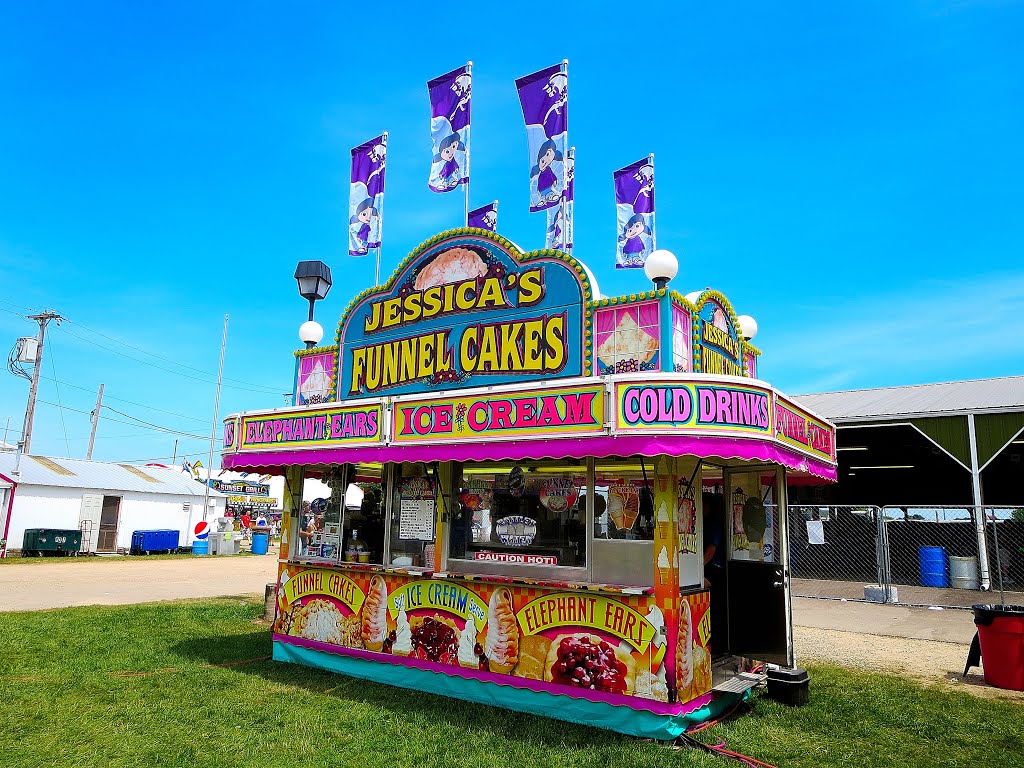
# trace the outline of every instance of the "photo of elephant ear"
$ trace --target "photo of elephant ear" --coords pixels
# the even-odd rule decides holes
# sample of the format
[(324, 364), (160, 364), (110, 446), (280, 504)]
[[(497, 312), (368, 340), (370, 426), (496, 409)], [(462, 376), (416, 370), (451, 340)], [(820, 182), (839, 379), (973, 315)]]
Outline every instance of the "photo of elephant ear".
[(767, 526), (765, 504), (756, 496), (750, 496), (743, 505), (743, 527), (749, 542), (762, 542)]

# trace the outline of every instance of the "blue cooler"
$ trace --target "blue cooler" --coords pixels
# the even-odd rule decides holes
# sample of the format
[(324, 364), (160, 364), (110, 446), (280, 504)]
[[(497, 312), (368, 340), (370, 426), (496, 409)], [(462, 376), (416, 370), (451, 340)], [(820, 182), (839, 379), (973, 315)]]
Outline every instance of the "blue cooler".
[(158, 529), (156, 530), (137, 530), (133, 532), (132, 537), (130, 551), (135, 554), (147, 554), (151, 552), (171, 552), (177, 549), (179, 538), (179, 531), (169, 529)]

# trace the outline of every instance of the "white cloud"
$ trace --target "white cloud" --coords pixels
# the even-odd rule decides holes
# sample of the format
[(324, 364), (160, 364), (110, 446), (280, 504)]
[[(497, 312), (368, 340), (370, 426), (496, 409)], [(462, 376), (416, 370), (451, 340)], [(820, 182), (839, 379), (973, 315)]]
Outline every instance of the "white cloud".
[(857, 295), (843, 303), (802, 307), (794, 317), (817, 318), (797, 327), (793, 326), (770, 339), (770, 351), (765, 351), (765, 368), (784, 374), (788, 382), (782, 389), (794, 392), (811, 392), (1024, 373), (1024, 274), (986, 275), (962, 281), (925, 280), (904, 291)]

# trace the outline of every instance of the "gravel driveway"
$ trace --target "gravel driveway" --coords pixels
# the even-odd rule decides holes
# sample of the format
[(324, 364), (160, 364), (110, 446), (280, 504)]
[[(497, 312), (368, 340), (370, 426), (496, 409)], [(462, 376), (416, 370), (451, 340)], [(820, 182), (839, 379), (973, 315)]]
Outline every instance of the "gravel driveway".
[(257, 593), (262, 595), (266, 584), (276, 581), (277, 558), (271, 555), (179, 558), (166, 560), (121, 558), (109, 561), (87, 558), (49, 563), (0, 564), (0, 611), (34, 610), (72, 606), (129, 604), (165, 600)]

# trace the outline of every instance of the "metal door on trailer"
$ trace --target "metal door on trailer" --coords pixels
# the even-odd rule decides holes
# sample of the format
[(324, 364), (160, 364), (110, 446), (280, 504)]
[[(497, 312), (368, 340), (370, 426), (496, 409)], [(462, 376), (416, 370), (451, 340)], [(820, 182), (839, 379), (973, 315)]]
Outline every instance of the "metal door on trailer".
[[(785, 507), (785, 472), (780, 467), (724, 470), (724, 486), (727, 502), (727, 526), (728, 536), (727, 581), (728, 653), (790, 667), (795, 663), (793, 646), (788, 543)], [(760, 542), (751, 543), (744, 529), (744, 509), (748, 499), (760, 499), (765, 515), (765, 525)], [(762, 479), (770, 479), (766, 492)]]

